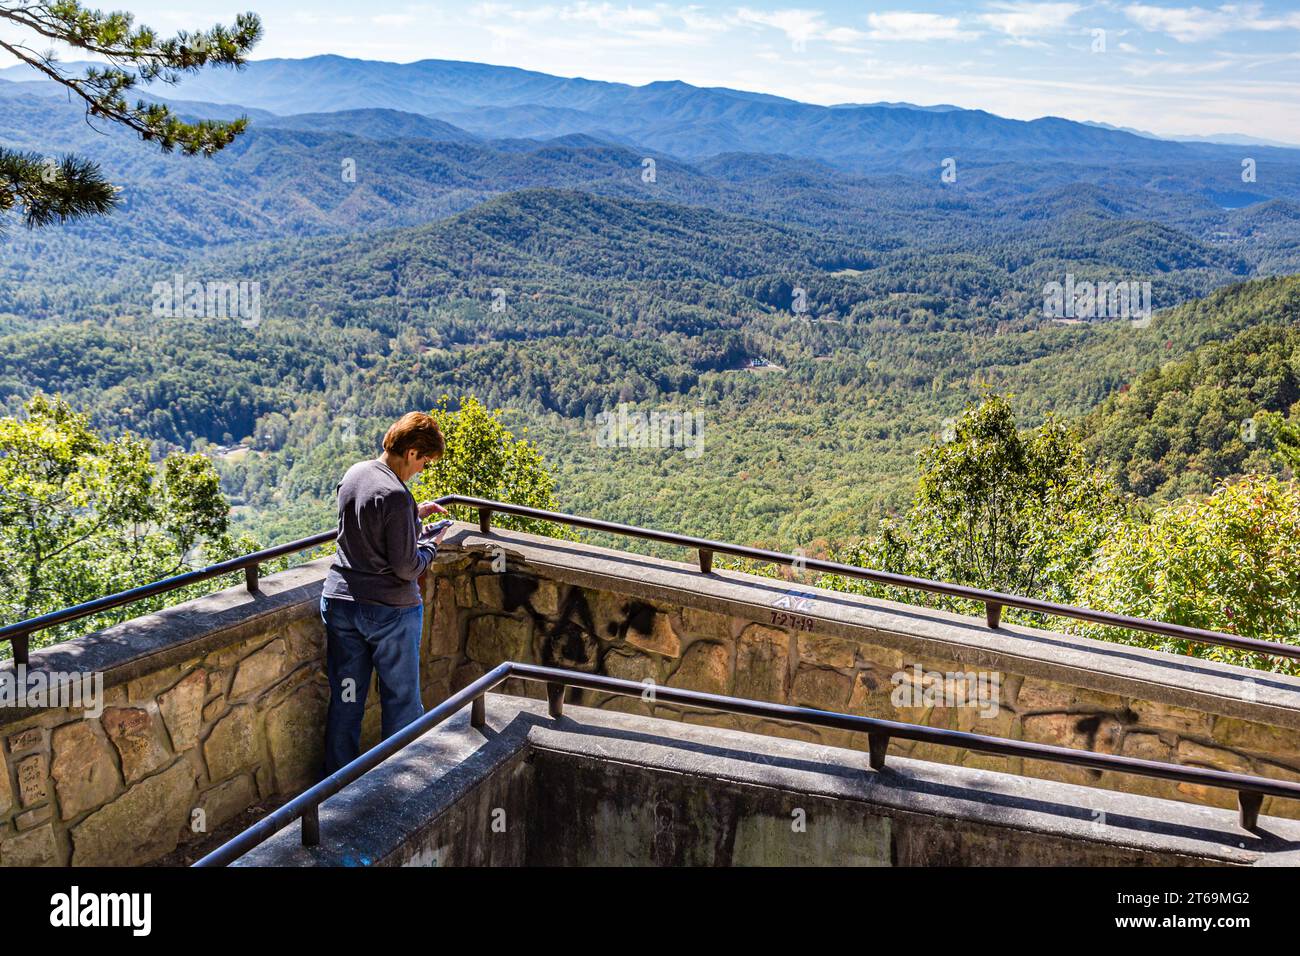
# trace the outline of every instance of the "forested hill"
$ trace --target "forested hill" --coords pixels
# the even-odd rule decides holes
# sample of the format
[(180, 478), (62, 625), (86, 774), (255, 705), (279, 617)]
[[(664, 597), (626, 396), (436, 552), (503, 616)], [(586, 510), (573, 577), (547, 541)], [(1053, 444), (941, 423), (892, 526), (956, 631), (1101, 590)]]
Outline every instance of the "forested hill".
[[(151, 282), (171, 277), (139, 272), (99, 291), (88, 312), (103, 319), (0, 338), (0, 393), (11, 407), (32, 390), (62, 391), (110, 430), (125, 427), (171, 446), (248, 440), (254, 451), (227, 468), (227, 488), (254, 522), (303, 508), (302, 532), (323, 520), (341, 462), (368, 449), (385, 421), (412, 407), (432, 406), (443, 392), (473, 395), (510, 409), (513, 423), (530, 428), (559, 473), (565, 505), (595, 514), (765, 543), (853, 539), (909, 494), (912, 453), (986, 384), (1015, 392), (1029, 420), (1046, 413), (1081, 414), (1145, 371), (1260, 322), (1285, 321), (1296, 279), (1252, 282), (1156, 317), (1147, 328), (1123, 321), (1064, 326), (1026, 315), (1042, 304), (1033, 288), (1017, 293), (1018, 273), (974, 254), (871, 253), (857, 241), (693, 207), (601, 197), (577, 191), (525, 190), (496, 198), (444, 222), (357, 237), (329, 237), (232, 246), (186, 263), (192, 276), (261, 277), (264, 316), (255, 330), (230, 320), (158, 318), (149, 312)], [(594, 417), (624, 401), (646, 408), (700, 410), (708, 422), (709, 453), (691, 461), (670, 450), (625, 450), (616, 462), (594, 443)], [(806, 290), (808, 312), (794, 311), (796, 287)]]
[(1091, 450), (1111, 464), (1123, 487), (1141, 496), (1164, 500), (1209, 492), (1219, 481), (1248, 473), (1265, 473), (1277, 469), (1270, 456), (1269, 437), (1254, 418), (1259, 412), (1300, 413), (1300, 276), (1226, 289), (1203, 301), (1186, 304), (1162, 318), (1170, 336), (1193, 330), (1235, 334), (1201, 346), (1185, 357), (1146, 371), (1104, 403), (1089, 419), (1086, 426)]
[(440, 220), (512, 191), (537, 188), (570, 189), (622, 199), (695, 206), (730, 216), (817, 229), (831, 242), (850, 242), (895, 269), (890, 286), (910, 275), (907, 291), (976, 292), (976, 297), (999, 302), (986, 316), (994, 322), (1024, 318), (1028, 293), (1072, 270), (1079, 278), (1151, 280), (1157, 306), (1172, 305), (1247, 276), (1300, 270), (1300, 163), (1282, 150), (1255, 184), (1241, 183), (1239, 163), (1191, 151), (1178, 163), (1111, 162), (1091, 154), (1070, 154), (1050, 162), (961, 160), (955, 182), (944, 182), (935, 167), (867, 175), (788, 155), (723, 152), (691, 163), (638, 144), (575, 136), (538, 140), (480, 138), (430, 117), (384, 109), (284, 116), (254, 113), (251, 130), (211, 161), (167, 156), (121, 133), (98, 134), (66, 98), (50, 97), (39, 84), (0, 83), (0, 140), (14, 148), (80, 152), (96, 160), (123, 190), (124, 207), (108, 218), (34, 233), (11, 229), (0, 264), (0, 327), (20, 327), (22, 321), (88, 317), (102, 287), (141, 267), (181, 272), (196, 255), (250, 242), (320, 235), (357, 235)]
[[(314, 306), (338, 323), (358, 320), (369, 325), (379, 315), (393, 314), (401, 319), (429, 315), (459, 299), (478, 306), (480, 338), (493, 336), (493, 326), (507, 321), (517, 333), (566, 334), (588, 328), (590, 321), (575, 314), (558, 327), (557, 303), (604, 314), (600, 327), (628, 334), (674, 326), (672, 314), (636, 308), (635, 291), (692, 309), (735, 309), (739, 302), (729, 287), (758, 291), (751, 279), (782, 274), (791, 280), (839, 271), (870, 269), (873, 261), (858, 244), (795, 226), (782, 226), (680, 205), (613, 199), (576, 191), (524, 190), (494, 199), (451, 219), (428, 226), (358, 239), (331, 239), (262, 248), (258, 266), (285, 312), (302, 315)], [(503, 282), (510, 319), (494, 319), (492, 291)], [(233, 256), (212, 260), (212, 269), (233, 261)]]
[(735, 327), (747, 316), (795, 310), (795, 289), (802, 289), (801, 304), (810, 319), (864, 325), (880, 321), (927, 331), (992, 331), (1007, 325), (1028, 330), (1041, 325), (1043, 284), (1075, 273), (1080, 279), (1115, 277), (1150, 282), (1156, 309), (1202, 294), (1251, 271), (1239, 256), (1166, 226), (1082, 213), (1041, 220), (1035, 229), (1018, 220), (965, 234), (962, 248), (886, 246), (855, 236), (655, 201), (616, 198), (572, 190), (521, 190), (493, 199), (454, 217), (425, 226), (342, 237), (225, 245), (163, 264), (147, 260), (117, 267), (114, 281), (76, 290), (78, 311), (85, 317), (141, 316), (149, 311), (153, 285), (176, 274), (260, 282), (265, 321), (358, 326), (391, 334), (408, 326), (434, 345), (563, 334), (679, 330), (690, 334)]

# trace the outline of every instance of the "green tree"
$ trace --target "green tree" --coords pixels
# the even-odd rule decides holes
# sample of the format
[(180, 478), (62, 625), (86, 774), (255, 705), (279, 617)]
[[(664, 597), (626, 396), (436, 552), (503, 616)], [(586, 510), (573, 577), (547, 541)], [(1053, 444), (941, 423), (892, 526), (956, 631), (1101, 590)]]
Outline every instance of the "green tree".
[[(446, 442), (446, 453), (437, 463), (425, 469), (412, 485), (412, 492), (420, 500), (455, 494), (502, 501), (547, 510), (558, 510), (554, 492), (555, 482), (536, 446), (525, 438), (517, 439), (501, 420), (502, 409), (489, 411), (474, 397), (461, 397), (456, 409), (452, 411), (450, 395), (443, 395), (431, 413), (438, 422)], [(551, 523), (504, 515), (494, 515), (492, 521), (495, 526), (557, 537), (573, 538), (571, 529)], [(452, 508), (454, 517), (468, 522), (478, 517), (470, 508)]]
[[(839, 553), (840, 560), (884, 570), (1062, 602), (1072, 601), (1079, 580), (1102, 541), (1127, 518), (1129, 506), (1108, 477), (1087, 458), (1077, 432), (1051, 417), (1041, 427), (1019, 431), (1009, 399), (994, 395), (967, 406), (948, 434), (937, 438), (919, 456), (917, 485), (912, 507), (902, 521), (884, 521), (877, 538)], [(896, 599), (972, 611), (976, 605), (909, 591), (867, 588)]]
[[(1300, 644), (1300, 485), (1271, 476), (1251, 476), (1219, 487), (1211, 496), (1167, 507), (1155, 513), (1149, 523), (1118, 526), (1101, 546), (1094, 566), (1081, 584), (1082, 604), (1123, 614), (1268, 640)], [(1270, 670), (1295, 673), (1298, 662), (1089, 624), (1078, 629), (1092, 636)]]
[[(48, 79), (66, 88), (71, 96), (84, 103), (88, 118), (124, 126), (167, 152), (177, 148), (187, 155), (211, 155), (233, 141), (247, 126), (246, 116), (232, 121), (183, 121), (165, 105), (140, 99), (130, 105), (126, 97), (139, 82), (177, 83), (183, 73), (192, 73), (210, 65), (240, 67), (261, 35), (261, 20), (251, 12), (237, 16), (233, 27), (218, 26), (165, 38), (146, 26), (135, 26), (131, 13), (90, 10), (74, 0), (0, 0), (0, 21), (7, 29), (0, 48)], [(106, 213), (116, 204), (116, 190), (103, 176), (97, 164), (69, 154), (57, 160), (32, 153), (0, 148), (0, 214), (20, 204), (29, 227)], [(104, 59), (106, 65), (90, 67), (82, 77), (69, 74), (50, 53), (38, 52), (20, 38), (28, 34), (62, 43)]]
[(1284, 417), (1280, 412), (1268, 412), (1258, 413), (1255, 418), (1272, 442), (1274, 458), (1281, 464), (1291, 469), (1293, 473), (1300, 473), (1300, 401), (1291, 408), (1289, 417)]
[[(177, 574), (192, 567), (197, 558), (205, 564), (256, 548), (255, 541), (231, 539), (227, 527), (228, 507), (219, 490), (217, 473), (202, 455), (173, 454), (157, 466), (150, 462), (147, 442), (128, 436), (107, 440), (91, 431), (87, 417), (77, 413), (61, 398), (37, 394), (26, 403), (23, 416), (0, 418), (0, 613), (6, 621), (20, 620)], [(35, 643), (42, 646), (224, 586), (205, 581), (195, 586), (36, 634)]]

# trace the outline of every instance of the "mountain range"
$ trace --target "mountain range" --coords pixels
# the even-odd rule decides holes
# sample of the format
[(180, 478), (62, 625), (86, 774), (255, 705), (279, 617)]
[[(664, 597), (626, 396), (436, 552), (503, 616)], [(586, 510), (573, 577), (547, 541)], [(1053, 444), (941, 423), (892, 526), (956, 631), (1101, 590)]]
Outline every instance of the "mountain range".
[[(969, 162), (1057, 160), (1188, 163), (1200, 158), (1234, 159), (1234, 147), (1166, 141), (1124, 131), (1050, 117), (1028, 121), (1010, 120), (983, 111), (893, 103), (818, 106), (771, 95), (721, 88), (700, 88), (675, 80), (639, 86), (556, 76), (509, 67), (438, 59), (398, 64), (328, 56), (253, 61), (239, 71), (209, 71), (185, 78), (175, 87), (155, 85), (150, 92), (163, 97), (226, 104), (283, 115), (386, 109), (435, 118), (481, 136), (550, 137), (581, 132), (609, 142), (633, 143), (689, 160), (724, 152), (762, 152), (819, 158), (847, 170), (926, 170), (950, 156)], [(32, 79), (29, 69), (19, 66), (0, 71), (0, 80)]]

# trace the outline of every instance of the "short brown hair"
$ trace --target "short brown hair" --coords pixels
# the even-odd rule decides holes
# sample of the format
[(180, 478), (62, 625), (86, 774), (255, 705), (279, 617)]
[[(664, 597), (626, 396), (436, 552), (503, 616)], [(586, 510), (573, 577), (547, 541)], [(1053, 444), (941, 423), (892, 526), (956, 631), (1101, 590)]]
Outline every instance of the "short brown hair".
[(384, 437), (383, 446), (386, 451), (396, 456), (404, 456), (412, 447), (425, 457), (440, 458), (445, 452), (445, 441), (435, 420), (428, 414), (421, 412), (408, 412), (391, 426)]

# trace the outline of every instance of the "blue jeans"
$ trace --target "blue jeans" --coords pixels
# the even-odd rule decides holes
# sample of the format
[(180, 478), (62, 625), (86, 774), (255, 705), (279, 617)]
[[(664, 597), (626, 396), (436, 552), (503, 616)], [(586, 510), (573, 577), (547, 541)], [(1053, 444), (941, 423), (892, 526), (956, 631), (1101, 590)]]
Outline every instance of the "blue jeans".
[(320, 611), (327, 634), (327, 665), (330, 694), (326, 732), (325, 772), (328, 776), (360, 755), (361, 726), (373, 668), (377, 672), (381, 706), (382, 737), (387, 738), (423, 714), (419, 677), (423, 609), (421, 605), (406, 608), (321, 597)]

